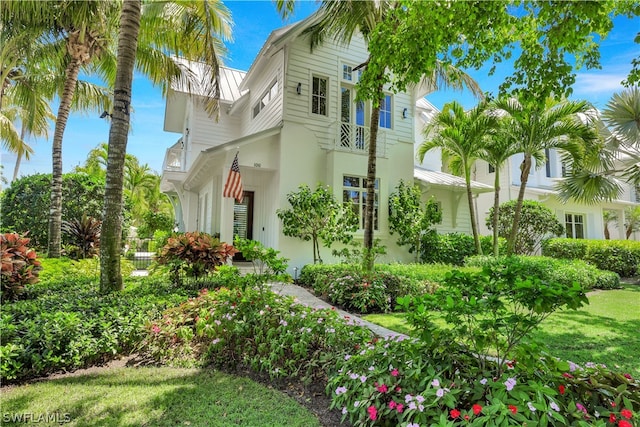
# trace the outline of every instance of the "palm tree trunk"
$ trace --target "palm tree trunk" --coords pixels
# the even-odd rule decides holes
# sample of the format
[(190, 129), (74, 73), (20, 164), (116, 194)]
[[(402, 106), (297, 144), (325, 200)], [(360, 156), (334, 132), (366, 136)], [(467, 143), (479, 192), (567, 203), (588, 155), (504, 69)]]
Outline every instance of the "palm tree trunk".
[(101, 264), (100, 279), (100, 288), (103, 292), (123, 290), (123, 285), (120, 267), (120, 260), (122, 233), (123, 192), (125, 159), (130, 119), (131, 91), (140, 24), (141, 8), (141, 0), (124, 0), (120, 20), (120, 30), (118, 44), (116, 78), (114, 88), (114, 106), (109, 137), (108, 156), (102, 229), (100, 246), (101, 246), (100, 260)]
[(473, 236), (477, 254), (482, 256), (482, 249), (479, 237), (478, 228), (477, 230), (476, 214), (473, 201), (473, 194), (471, 188), (470, 176), (470, 172), (466, 169), (465, 174), (467, 196), (469, 208), (472, 231)]
[(497, 165), (495, 169), (494, 188), (494, 205), (492, 221), (493, 235), (493, 252), (495, 257), (499, 257), (499, 240), (498, 225), (499, 215), (500, 187), (499, 168)]
[[(374, 262), (373, 245), (375, 192), (377, 149), (377, 139), (379, 127), (379, 121), (380, 103), (383, 97), (383, 88), (381, 84), (377, 89), (378, 100), (374, 100), (373, 105), (370, 122), (370, 133), (368, 155), (367, 186), (367, 194), (365, 208), (364, 252), (363, 265), (365, 271), (372, 271)], [(381, 74), (376, 80), (379, 81), (383, 78)]]
[(63, 137), (69, 115), (71, 104), (75, 93), (79, 71), (82, 63), (80, 59), (72, 56), (65, 73), (66, 75), (63, 93), (60, 102), (56, 119), (52, 149), (52, 176), (51, 199), (49, 218), (48, 247), (48, 257), (53, 258), (59, 258), (61, 250), (62, 199), (62, 145)]
[[(13, 173), (12, 180), (11, 182), (14, 182), (17, 178), (19, 171), (20, 166), (22, 157), (24, 152), (21, 150), (17, 152), (17, 155)], [(26, 126), (25, 122), (23, 122), (21, 128), (21, 133), (20, 138), (24, 143), (24, 140), (26, 132)]]
[(608, 227), (608, 223), (605, 223), (604, 228), (604, 234), (605, 240), (610, 240), (610, 232)]
[(531, 167), (531, 154), (525, 154), (521, 167), (521, 182), (515, 209), (513, 223), (509, 238), (507, 244), (507, 255), (513, 255), (515, 250), (515, 243), (518, 231), (524, 197), (526, 187)]

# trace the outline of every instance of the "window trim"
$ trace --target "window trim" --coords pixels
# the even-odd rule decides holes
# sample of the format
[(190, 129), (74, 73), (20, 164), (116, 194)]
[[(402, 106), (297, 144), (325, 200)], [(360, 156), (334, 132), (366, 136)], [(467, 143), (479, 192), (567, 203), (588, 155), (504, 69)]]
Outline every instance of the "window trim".
[[(342, 204), (355, 204), (351, 198), (345, 199), (345, 191), (356, 191), (359, 193), (358, 202), (358, 231), (364, 231), (364, 212), (366, 205), (364, 198), (364, 193), (366, 193), (366, 187), (365, 182), (367, 178), (366, 176), (355, 175), (344, 173), (342, 175)], [(376, 184), (374, 187), (374, 192), (377, 197), (377, 203), (374, 201), (374, 230), (379, 231), (380, 229), (380, 178), (376, 177)], [(358, 179), (359, 185), (358, 187), (346, 186), (345, 181), (346, 178), (354, 178)]]
[[(256, 118), (277, 96), (279, 92), (279, 87), (278, 80), (274, 78), (274, 80), (267, 88), (258, 99), (253, 106), (252, 111), (252, 119)], [(274, 88), (276, 89), (274, 94)]]
[[(564, 214), (565, 218), (564, 222), (565, 228), (565, 237), (573, 239), (586, 239), (586, 214), (582, 213), (570, 212), (565, 212)], [(579, 223), (582, 227), (582, 237), (576, 237), (576, 230), (575, 225)], [(568, 235), (568, 229), (569, 225), (571, 228), (571, 236)], [(581, 222), (576, 222), (576, 217), (581, 217)], [(571, 221), (568, 221), (568, 216), (571, 216)]]
[[(310, 106), (309, 113), (315, 116), (329, 117), (329, 103), (330, 85), (330, 81), (329, 77), (317, 74), (311, 74), (310, 96)], [(324, 98), (324, 106), (325, 110), (324, 114), (320, 112), (314, 112), (315, 98), (321, 99), (321, 94), (314, 94), (314, 79), (325, 80), (326, 84)]]

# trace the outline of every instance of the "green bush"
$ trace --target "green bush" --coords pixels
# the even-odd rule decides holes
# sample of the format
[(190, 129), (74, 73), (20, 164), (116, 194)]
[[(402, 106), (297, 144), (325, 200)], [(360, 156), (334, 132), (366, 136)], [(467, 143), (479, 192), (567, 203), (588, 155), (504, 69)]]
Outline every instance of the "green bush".
[[(149, 317), (154, 318), (165, 308), (177, 305), (195, 294), (170, 286), (167, 281), (144, 278), (128, 279), (124, 291), (107, 295), (100, 294), (96, 281), (92, 284), (90, 278), (82, 278), (74, 273), (61, 278), (52, 273), (47, 279), (29, 287), (28, 299), (1, 305), (0, 310), (0, 374), (3, 381), (15, 381), (43, 375), (62, 369), (76, 369), (105, 361), (134, 350), (143, 336), (143, 324)], [(45, 260), (45, 270), (48, 264), (60, 267), (67, 264), (67, 271), (73, 271), (69, 261)]]
[(266, 372), (271, 378), (296, 377), (308, 380), (324, 381), (328, 373), (333, 371), (338, 360), (353, 352), (371, 340), (371, 332), (366, 328), (355, 326), (353, 320), (343, 318), (334, 310), (324, 309), (320, 310), (294, 303), (292, 298), (280, 296), (270, 291), (248, 288), (242, 291), (223, 289), (213, 292), (203, 290), (197, 298), (191, 299), (178, 307), (166, 311), (160, 321), (151, 321), (146, 324), (146, 336), (142, 349), (159, 361), (181, 365), (212, 365), (218, 367), (247, 366), (258, 372)]
[(558, 259), (542, 256), (515, 256), (507, 258), (503, 257), (476, 256), (467, 258), (466, 263), (467, 266), (482, 267), (489, 265), (494, 266), (504, 265), (505, 262), (519, 264), (528, 275), (537, 277), (545, 280), (552, 281), (567, 285), (577, 282), (586, 290), (595, 289), (612, 289), (620, 287), (620, 277), (615, 273), (608, 271), (602, 271), (592, 265), (580, 260), (568, 260)]
[(543, 245), (543, 255), (549, 256), (554, 258), (573, 259), (582, 259), (602, 270), (606, 270), (614, 272), (623, 277), (631, 277), (638, 274), (638, 266), (640, 263), (640, 242), (634, 241), (604, 240), (581, 240), (564, 238), (548, 239)]
[[(423, 242), (421, 258), (421, 262), (447, 264), (460, 266), (464, 265), (464, 258), (471, 256), (476, 255), (476, 250), (473, 236), (462, 233), (458, 233), (434, 234), (425, 234)], [(492, 236), (480, 236), (483, 253), (488, 254), (493, 252), (493, 243)], [(506, 252), (506, 240), (503, 238), (499, 238), (499, 250), (502, 255)]]

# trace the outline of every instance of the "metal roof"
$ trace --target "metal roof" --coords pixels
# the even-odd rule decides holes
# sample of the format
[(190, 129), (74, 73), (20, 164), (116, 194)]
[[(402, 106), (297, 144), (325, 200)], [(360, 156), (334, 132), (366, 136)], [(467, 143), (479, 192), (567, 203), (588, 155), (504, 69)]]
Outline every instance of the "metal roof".
[[(238, 100), (246, 91), (240, 91), (239, 87), (246, 74), (246, 72), (222, 66), (219, 67), (220, 75), (220, 79), (219, 83), (220, 89), (220, 100), (228, 103), (232, 103)], [(204, 63), (199, 62), (187, 61), (181, 58), (174, 59), (183, 65), (193, 72), (199, 81), (203, 81), (211, 73), (211, 69), (209, 65)], [(188, 92), (185, 84), (181, 82), (172, 83), (172, 89), (181, 92)], [(191, 92), (196, 95), (206, 96), (202, 86), (198, 85), (193, 87)]]
[[(464, 179), (444, 172), (432, 171), (416, 167), (414, 170), (414, 178), (425, 183), (436, 186), (449, 187), (457, 187), (463, 189), (467, 187)], [(471, 181), (471, 188), (474, 193), (481, 193), (493, 191), (493, 187), (489, 185), (474, 181)]]

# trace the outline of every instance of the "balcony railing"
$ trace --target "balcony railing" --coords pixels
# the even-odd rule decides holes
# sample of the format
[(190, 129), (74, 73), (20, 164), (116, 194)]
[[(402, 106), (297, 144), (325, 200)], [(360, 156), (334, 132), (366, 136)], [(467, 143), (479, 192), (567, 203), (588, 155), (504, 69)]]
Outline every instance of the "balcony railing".
[[(368, 154), (370, 137), (370, 128), (367, 126), (363, 126), (346, 123), (341, 123), (340, 126), (339, 134), (336, 139), (335, 149), (338, 150), (364, 154)], [(386, 134), (380, 129), (377, 136), (377, 156), (384, 156), (386, 153)]]
[(176, 171), (181, 172), (185, 171), (184, 150), (184, 145), (181, 137), (173, 146), (167, 149), (165, 156), (163, 167), (163, 171)]

